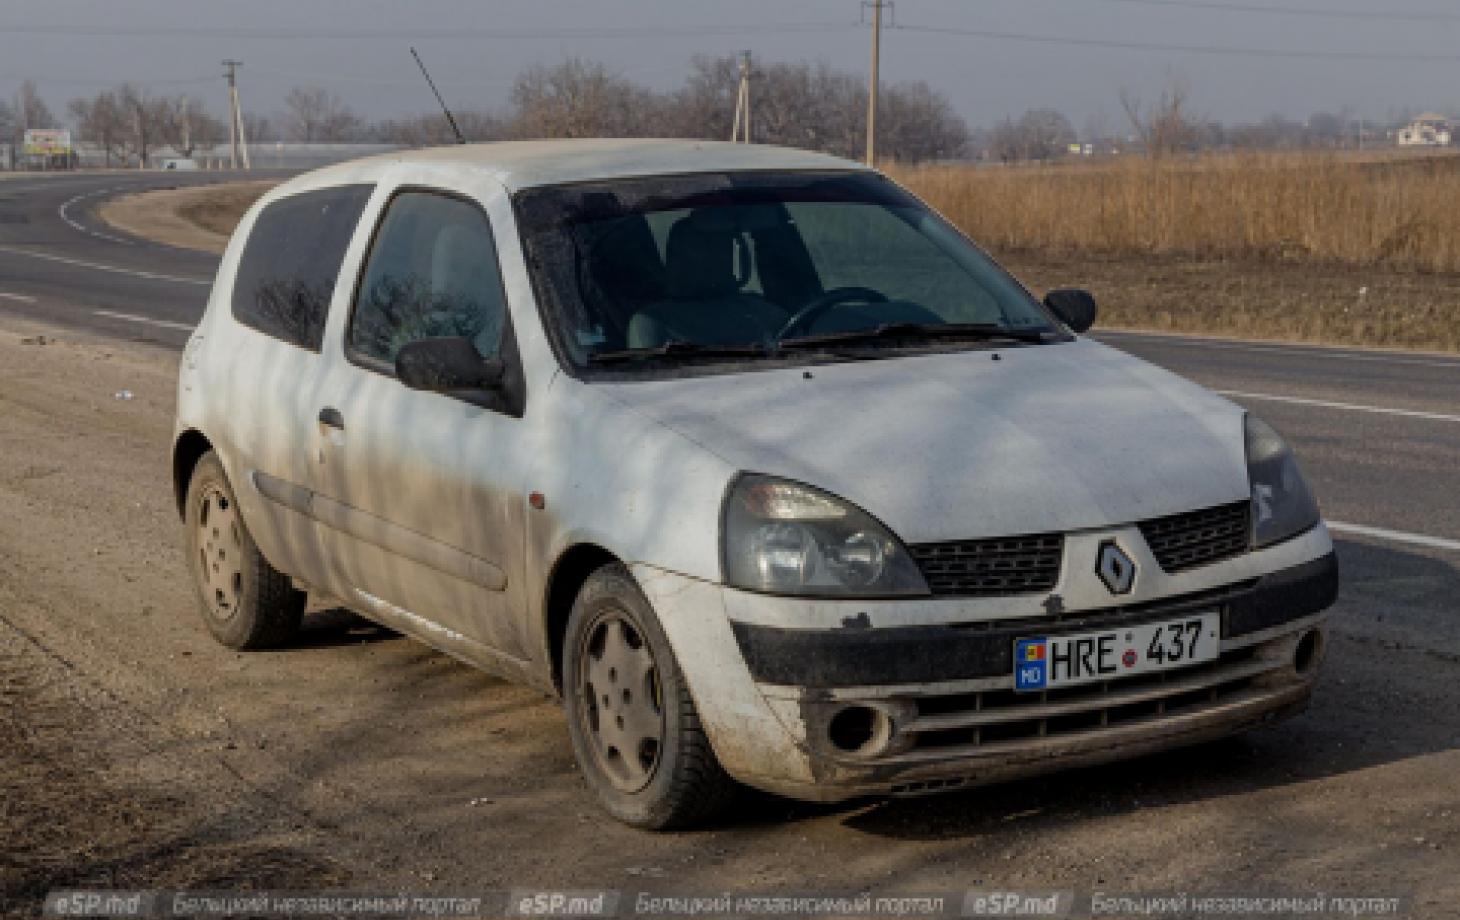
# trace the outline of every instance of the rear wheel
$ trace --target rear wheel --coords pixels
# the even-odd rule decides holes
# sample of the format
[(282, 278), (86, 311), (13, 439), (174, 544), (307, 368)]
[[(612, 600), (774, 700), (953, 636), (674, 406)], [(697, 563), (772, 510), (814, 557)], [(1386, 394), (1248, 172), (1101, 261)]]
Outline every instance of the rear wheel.
[(272, 648), (288, 643), (297, 634), (307, 598), (304, 592), (296, 590), (288, 576), (273, 568), (257, 549), (238, 509), (236, 495), (217, 456), (209, 451), (198, 461), (190, 481), (185, 506), (186, 551), (206, 625), (221, 644), (234, 649)]
[(709, 820), (727, 809), (737, 787), (720, 765), (700, 725), (697, 710), (654, 611), (628, 571), (619, 564), (598, 569), (584, 584), (570, 616), (564, 652), (564, 689), (569, 728), (577, 757), (586, 779), (606, 809), (618, 819), (634, 826), (657, 830), (684, 827)]

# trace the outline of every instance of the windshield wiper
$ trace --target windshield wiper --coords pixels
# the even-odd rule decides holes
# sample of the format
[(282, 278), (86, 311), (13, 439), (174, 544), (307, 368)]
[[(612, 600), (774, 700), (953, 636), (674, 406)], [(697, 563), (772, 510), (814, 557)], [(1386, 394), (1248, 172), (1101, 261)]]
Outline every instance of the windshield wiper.
[(677, 358), (762, 357), (768, 354), (766, 347), (759, 345), (706, 345), (680, 340), (672, 340), (656, 346), (597, 352), (589, 354), (586, 361), (591, 364), (612, 364), (659, 358)]
[(1029, 328), (1006, 327), (993, 324), (949, 324), (889, 323), (865, 329), (793, 337), (776, 343), (780, 349), (809, 349), (894, 339), (964, 339), (981, 341), (1006, 340), (1029, 344), (1041, 344), (1049, 333), (1044, 330)]

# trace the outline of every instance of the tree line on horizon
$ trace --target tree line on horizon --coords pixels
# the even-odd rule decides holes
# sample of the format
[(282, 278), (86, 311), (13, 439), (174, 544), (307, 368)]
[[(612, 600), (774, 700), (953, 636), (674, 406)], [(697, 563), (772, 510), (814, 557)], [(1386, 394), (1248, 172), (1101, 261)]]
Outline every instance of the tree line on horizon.
[[(659, 92), (622, 77), (602, 63), (575, 58), (553, 65), (534, 65), (518, 73), (506, 106), (499, 110), (456, 109), (453, 113), (465, 137), (470, 141), (593, 136), (729, 138), (739, 77), (737, 58), (701, 56), (693, 61), (689, 77), (680, 88)], [(867, 89), (858, 75), (821, 64), (758, 64), (753, 77), (753, 140), (821, 151), (859, 158), (865, 142)], [(137, 84), (125, 83), (69, 102), (66, 119), (78, 138), (101, 147), (107, 162), (135, 162), (165, 144), (185, 156), (227, 148), (228, 126), (197, 97), (155, 95)], [(244, 133), (249, 142), (293, 141), (311, 143), (371, 142), (421, 146), (454, 142), (455, 138), (439, 110), (407, 118), (366, 120), (335, 93), (320, 87), (299, 86), (287, 93), (282, 110), (268, 115), (244, 112)], [(968, 151), (970, 131), (945, 98), (922, 82), (884, 84), (879, 99), (879, 144), (889, 157), (912, 162), (960, 158)], [(25, 128), (62, 126), (28, 81), (25, 114), (0, 101), (0, 136), (18, 138)]]
[[(1155, 156), (1212, 149), (1307, 149), (1351, 146), (1384, 137), (1385, 128), (1341, 114), (1319, 112), (1302, 122), (1275, 115), (1259, 123), (1230, 125), (1192, 115), (1188, 87), (1175, 80), (1149, 103), (1122, 91), (1122, 117), (1113, 125), (1105, 115), (1089, 118), (1079, 132), (1059, 110), (1038, 107), (989, 127), (970, 128), (942, 94), (921, 81), (883, 84), (879, 101), (879, 154), (887, 159), (911, 163), (944, 160), (1043, 161), (1065, 156), (1073, 145), (1089, 144), (1093, 153), (1144, 152)], [(599, 62), (572, 57), (558, 64), (529, 66), (516, 76), (506, 106), (498, 110), (463, 109), (453, 113), (467, 140), (607, 136), (729, 139), (740, 77), (737, 57), (697, 56), (683, 85), (663, 92), (635, 83)], [(821, 63), (759, 63), (752, 76), (753, 140), (861, 158), (866, 137), (867, 87), (860, 75)], [(98, 145), (108, 162), (137, 162), (165, 144), (183, 156), (223, 152), (228, 138), (227, 124), (194, 95), (156, 95), (138, 84), (126, 83), (68, 103), (67, 118), (79, 139)], [(424, 147), (456, 140), (438, 110), (407, 118), (367, 120), (329, 89), (301, 86), (289, 91), (281, 111), (267, 115), (244, 113), (244, 131), (249, 142), (372, 142)], [(25, 81), (12, 104), (0, 99), (0, 136), (19, 140), (24, 128), (61, 126), (31, 81)]]

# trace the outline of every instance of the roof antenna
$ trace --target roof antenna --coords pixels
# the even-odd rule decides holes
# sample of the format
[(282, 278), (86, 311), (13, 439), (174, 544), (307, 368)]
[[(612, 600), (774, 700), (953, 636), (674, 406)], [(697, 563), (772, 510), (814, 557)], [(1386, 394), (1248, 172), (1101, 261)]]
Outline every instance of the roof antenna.
[(466, 144), (467, 142), (452, 114), (431, 78), (422, 60), (414, 47), (410, 47), (410, 52), (414, 58), (427, 82), (442, 108), (444, 114), (459, 143)]

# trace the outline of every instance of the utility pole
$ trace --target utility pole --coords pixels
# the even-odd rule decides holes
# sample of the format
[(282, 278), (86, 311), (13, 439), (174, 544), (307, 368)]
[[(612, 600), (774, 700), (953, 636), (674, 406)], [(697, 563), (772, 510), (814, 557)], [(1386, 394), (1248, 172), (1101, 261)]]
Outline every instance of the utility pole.
[(184, 95), (181, 101), (181, 129), (183, 150), (178, 152), (191, 159), (192, 152), (190, 122), (190, 99)]
[(879, 85), (880, 39), (882, 20), (882, 12), (885, 0), (869, 0), (872, 11), (872, 28), (871, 59), (867, 124), (866, 161), (869, 166), (875, 166)]
[(232, 169), (238, 169), (241, 163), (243, 169), (250, 169), (246, 139), (244, 133), (239, 97), (236, 85), (236, 69), (244, 63), (237, 60), (229, 59), (222, 62), (223, 66), (227, 68), (225, 75), (229, 86), (230, 104), (230, 121), (229, 125), (230, 147), (230, 164)]
[(751, 143), (751, 107), (750, 82), (752, 70), (751, 54), (748, 50), (741, 53), (739, 66), (740, 78), (733, 123), (731, 141), (740, 142)]

